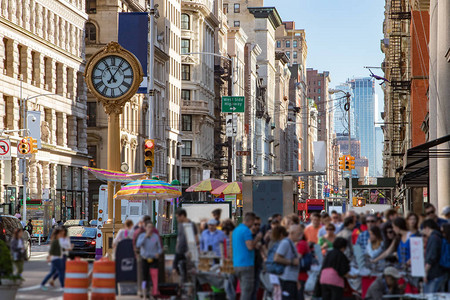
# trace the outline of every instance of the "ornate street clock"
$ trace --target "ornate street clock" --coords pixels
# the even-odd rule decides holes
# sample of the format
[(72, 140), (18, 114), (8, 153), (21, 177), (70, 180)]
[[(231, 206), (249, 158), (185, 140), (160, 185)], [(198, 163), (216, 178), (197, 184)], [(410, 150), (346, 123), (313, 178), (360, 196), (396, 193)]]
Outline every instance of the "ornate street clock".
[(117, 42), (111, 42), (102, 50), (93, 55), (87, 64), (85, 72), (85, 77), (88, 88), (94, 96), (106, 106), (113, 103), (115, 107), (124, 105), (136, 92), (143, 78), (143, 73), (142, 68), (137, 58), (130, 52), (121, 47)]

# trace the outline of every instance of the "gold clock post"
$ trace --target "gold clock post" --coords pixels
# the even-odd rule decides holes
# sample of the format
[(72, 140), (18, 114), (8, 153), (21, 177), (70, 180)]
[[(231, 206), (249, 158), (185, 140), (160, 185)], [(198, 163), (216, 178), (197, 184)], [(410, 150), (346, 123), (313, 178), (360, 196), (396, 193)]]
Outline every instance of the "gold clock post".
[[(121, 161), (120, 150), (120, 131), (119, 116), (122, 114), (124, 105), (135, 95), (143, 78), (143, 72), (141, 64), (133, 54), (120, 46), (117, 42), (111, 42), (91, 57), (87, 63), (84, 75), (86, 83), (90, 91), (103, 106), (108, 117), (107, 167), (108, 170), (120, 171)], [(102, 227), (103, 239), (103, 255), (112, 251), (113, 228), (113, 222), (117, 224), (121, 224), (121, 202), (113, 200), (114, 193), (120, 189), (120, 183), (108, 182), (108, 219), (106, 224)], [(118, 60), (127, 68), (127, 74), (133, 74), (125, 76), (132, 79), (124, 80), (123, 72), (120, 68)], [(118, 90), (121, 92), (114, 94), (113, 90), (108, 93), (109, 89), (114, 90)], [(104, 80), (104, 83), (98, 82)], [(117, 74), (118, 79), (114, 76)], [(111, 65), (107, 64), (111, 61)], [(123, 86), (119, 85), (123, 82)], [(121, 73), (123, 78), (120, 78)]]

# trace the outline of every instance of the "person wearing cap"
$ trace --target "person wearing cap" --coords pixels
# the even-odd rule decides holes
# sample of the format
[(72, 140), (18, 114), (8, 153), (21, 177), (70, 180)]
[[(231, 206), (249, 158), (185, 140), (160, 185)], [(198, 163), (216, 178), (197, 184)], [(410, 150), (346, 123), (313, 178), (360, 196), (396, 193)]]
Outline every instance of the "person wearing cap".
[(397, 269), (393, 267), (387, 267), (384, 271), (382, 276), (376, 279), (370, 286), (365, 296), (364, 300), (376, 300), (383, 299), (383, 295), (399, 295), (404, 293), (399, 287), (397, 281), (401, 276)]
[(203, 231), (201, 235), (200, 246), (200, 250), (203, 252), (213, 252), (217, 256), (221, 256), (220, 245), (226, 239), (226, 235), (222, 231), (217, 229), (218, 222), (214, 219), (210, 219), (207, 223), (208, 229)]
[(442, 214), (449, 223), (450, 223), (450, 206), (447, 206), (443, 208), (442, 213)]

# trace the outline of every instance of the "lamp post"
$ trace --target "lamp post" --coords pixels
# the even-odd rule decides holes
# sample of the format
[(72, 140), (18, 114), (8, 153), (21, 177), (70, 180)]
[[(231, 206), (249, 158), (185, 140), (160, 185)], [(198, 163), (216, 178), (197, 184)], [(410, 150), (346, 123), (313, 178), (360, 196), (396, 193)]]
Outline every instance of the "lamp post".
[[(233, 134), (232, 137), (228, 137), (228, 174), (228, 182), (232, 182), (236, 181), (236, 173), (235, 154), (234, 156), (235, 148), (235, 139)], [(189, 52), (187, 53), (183, 53), (180, 55), (209, 55), (222, 58), (228, 60), (231, 65), (231, 70), (230, 74), (231, 80), (231, 86), (229, 90), (229, 96), (233, 96), (234, 76), (234, 61), (232, 58), (218, 54), (209, 52)], [(234, 120), (234, 113), (230, 113), (232, 114), (232, 120)], [(230, 173), (231, 175), (231, 181), (230, 178)], [(231, 123), (234, 124), (234, 122)]]
[[(346, 98), (346, 103), (343, 108), (347, 111), (348, 115), (348, 148), (349, 146), (348, 153), (350, 157), (351, 155), (351, 119), (350, 106), (351, 108), (350, 102), (351, 94), (348, 92), (338, 89), (333, 89), (329, 90), (330, 95), (331, 94), (340, 93), (344, 93)], [(348, 193), (349, 205), (349, 209), (351, 209), (353, 205), (352, 200), (352, 169), (350, 169), (349, 172), (349, 188)]]

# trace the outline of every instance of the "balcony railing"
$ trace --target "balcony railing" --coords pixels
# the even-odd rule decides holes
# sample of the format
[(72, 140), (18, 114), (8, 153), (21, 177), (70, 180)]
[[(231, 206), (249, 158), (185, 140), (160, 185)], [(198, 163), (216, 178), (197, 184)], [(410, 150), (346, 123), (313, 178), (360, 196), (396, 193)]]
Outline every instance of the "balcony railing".
[(197, 100), (196, 101), (190, 100), (183, 100), (182, 103), (182, 107), (183, 113), (198, 114), (205, 114), (209, 113), (209, 106), (207, 101)]

